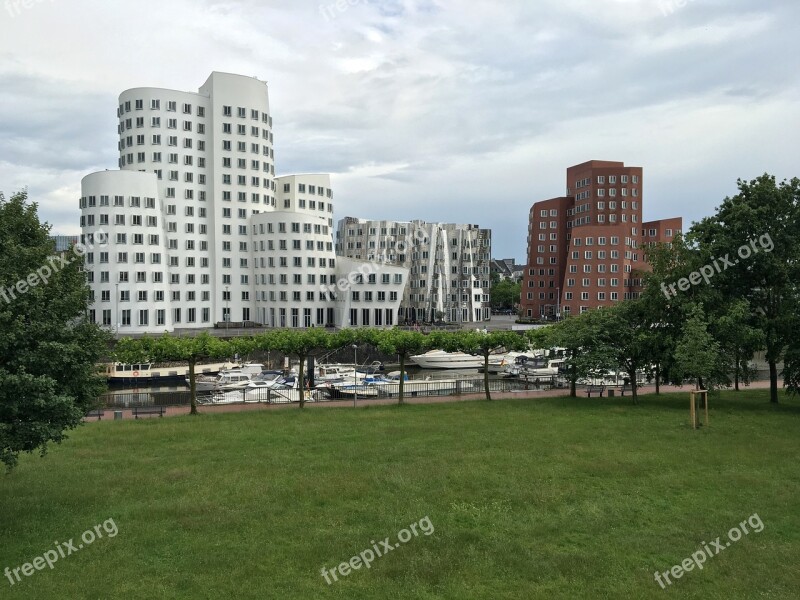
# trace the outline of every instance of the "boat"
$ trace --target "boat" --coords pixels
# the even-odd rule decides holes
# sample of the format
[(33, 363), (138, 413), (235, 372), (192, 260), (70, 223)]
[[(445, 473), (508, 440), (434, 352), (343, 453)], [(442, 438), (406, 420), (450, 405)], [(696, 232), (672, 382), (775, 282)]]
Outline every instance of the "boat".
[[(135, 364), (113, 363), (106, 363), (103, 369), (109, 385), (123, 385), (137, 388), (141, 384), (179, 382), (185, 381), (189, 374), (189, 366), (184, 364), (173, 366), (158, 366), (158, 363), (143, 363)], [(235, 363), (226, 362), (222, 363), (200, 364), (195, 366), (195, 374), (209, 376), (236, 367)]]
[[(352, 382), (327, 384), (316, 389), (325, 391), (329, 398), (353, 398), (357, 392), (359, 398), (389, 398), (398, 396), (400, 387), (400, 371), (395, 371), (383, 376), (371, 376), (366, 378), (360, 383), (355, 386)], [(409, 397), (426, 396), (443, 396), (477, 391), (481, 384), (477, 387), (474, 381), (457, 379), (434, 379), (428, 376), (423, 380), (413, 380), (405, 373), (403, 387), (404, 395)]]
[[(427, 378), (423, 380), (405, 380), (403, 386), (403, 395), (408, 397), (429, 396), (443, 396), (473, 392), (482, 389), (482, 382), (476, 382), (472, 380), (456, 379), (452, 378), (446, 379), (439, 379)], [(399, 397), (399, 379), (392, 381), (388, 381), (377, 387), (379, 397)]]
[(343, 382), (345, 383), (334, 383), (330, 384), (323, 389), (331, 399), (353, 398), (356, 397), (361, 398), (378, 397), (379, 392), (374, 382), (364, 382), (356, 384)]
[(476, 356), (460, 352), (447, 352), (443, 350), (432, 350), (424, 354), (411, 356), (409, 360), (421, 368), (426, 369), (478, 369), (484, 367), (484, 360), (482, 356)]
[(553, 359), (537, 358), (529, 361), (526, 357), (518, 357), (513, 365), (506, 368), (506, 375), (512, 377), (555, 378), (564, 370), (565, 361), (563, 358)]
[(314, 375), (314, 379), (321, 382), (338, 381), (348, 378), (352, 379), (355, 372), (358, 379), (364, 376), (378, 373), (382, 373), (385, 369), (384, 365), (379, 361), (374, 361), (369, 365), (341, 364), (342, 363), (324, 364), (318, 364)]
[[(249, 363), (238, 367), (221, 371), (216, 378), (204, 376), (195, 376), (196, 391), (216, 391), (224, 389), (237, 389), (246, 387), (249, 382), (254, 379), (260, 377), (263, 370), (263, 365), (256, 363)], [(185, 380), (187, 385), (191, 385), (188, 376)]]
[[(211, 404), (242, 403), (290, 403), (299, 401), (298, 379), (294, 374), (287, 376), (281, 376), (272, 381), (254, 380), (237, 389), (223, 389), (213, 392), (209, 395)], [(316, 390), (307, 390), (305, 396), (305, 400), (312, 401), (317, 399), (320, 392)]]

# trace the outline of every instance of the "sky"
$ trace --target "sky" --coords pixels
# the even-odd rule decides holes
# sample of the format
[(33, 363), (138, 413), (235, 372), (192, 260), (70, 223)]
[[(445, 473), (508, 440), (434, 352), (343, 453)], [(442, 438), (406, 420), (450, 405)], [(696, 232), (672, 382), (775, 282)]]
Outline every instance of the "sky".
[(195, 92), (213, 70), (237, 73), (268, 81), (274, 129), (276, 174), (331, 172), (337, 220), (344, 217), (470, 223), (493, 229), (493, 256), (521, 260), (525, 258), (528, 210), (534, 202), (565, 194), (565, 168), (589, 160), (617, 160), (644, 168), (643, 208), (646, 220), (682, 215), (685, 226), (712, 213), (725, 197), (736, 193), (737, 178), (752, 179), (766, 172), (780, 179), (800, 176), (796, 146), (800, 133), (800, 3), (795, 0), (331, 0), (262, 1), (162, 0), (0, 0), (0, 189), (7, 197), (25, 186), (55, 233), (78, 234), (80, 179), (93, 171), (117, 168), (116, 104), (120, 92), (131, 87), (162, 87)]

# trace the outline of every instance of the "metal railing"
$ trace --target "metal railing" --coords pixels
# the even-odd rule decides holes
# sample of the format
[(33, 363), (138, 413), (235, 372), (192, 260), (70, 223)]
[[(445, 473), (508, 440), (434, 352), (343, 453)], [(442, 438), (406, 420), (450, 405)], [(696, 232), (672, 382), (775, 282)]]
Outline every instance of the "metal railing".
[[(227, 391), (198, 391), (196, 396), (198, 405), (256, 404), (282, 404), (299, 403), (299, 389), (287, 389), (259, 388)], [(146, 391), (104, 394), (101, 398), (102, 405), (107, 409), (149, 406), (188, 406), (190, 402), (190, 390)], [(481, 394), (485, 391), (483, 377), (470, 379), (408, 380), (404, 382), (404, 397), (460, 396), (466, 394)], [(554, 379), (527, 380), (517, 378), (513, 379), (489, 379), (489, 392), (535, 391), (551, 389), (558, 386)], [(358, 386), (358, 400), (398, 398), (399, 392), (399, 381)], [(305, 392), (305, 402), (323, 402), (354, 399), (352, 393), (345, 387), (345, 393), (332, 395), (322, 386)]]

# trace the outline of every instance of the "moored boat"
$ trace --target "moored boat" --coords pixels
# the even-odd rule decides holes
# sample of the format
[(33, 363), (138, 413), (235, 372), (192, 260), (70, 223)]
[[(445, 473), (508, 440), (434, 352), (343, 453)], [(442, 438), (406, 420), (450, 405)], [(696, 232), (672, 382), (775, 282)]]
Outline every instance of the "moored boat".
[(443, 350), (432, 350), (424, 354), (411, 356), (409, 360), (424, 369), (478, 369), (484, 367), (484, 359), (480, 356), (475, 356), (460, 352), (447, 352)]
[[(189, 365), (163, 366), (152, 363), (129, 364), (117, 363), (106, 363), (105, 372), (109, 385), (121, 385), (137, 387), (141, 384), (180, 382), (184, 381), (189, 375)], [(195, 366), (195, 375), (213, 375), (225, 370), (237, 367), (235, 363), (226, 362), (222, 363), (200, 364)]]

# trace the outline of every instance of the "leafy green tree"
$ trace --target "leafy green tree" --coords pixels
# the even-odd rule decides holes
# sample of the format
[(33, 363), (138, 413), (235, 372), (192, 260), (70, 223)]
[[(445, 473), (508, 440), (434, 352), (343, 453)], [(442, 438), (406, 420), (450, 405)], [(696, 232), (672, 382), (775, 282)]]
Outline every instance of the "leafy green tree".
[(794, 356), (800, 352), (793, 347), (800, 344), (795, 334), (800, 318), (800, 238), (800, 178), (777, 183), (775, 177), (766, 174), (749, 182), (738, 180), (739, 193), (730, 198), (726, 198), (713, 216), (705, 219), (693, 227), (691, 234), (698, 245), (711, 260), (707, 265), (714, 265), (712, 284), (727, 298), (739, 298), (747, 301), (751, 312), (757, 316), (755, 326), (763, 331), (770, 374), (770, 402), (778, 403), (778, 364), (788, 352)]
[(580, 315), (568, 318), (548, 328), (547, 347), (558, 347), (565, 348), (565, 364), (567, 371), (567, 378), (570, 384), (570, 395), (575, 398), (577, 394), (576, 387), (578, 380), (602, 373), (614, 364), (613, 356), (608, 347), (603, 344), (603, 338), (601, 334), (601, 314), (597, 311), (588, 311)]
[(114, 354), (116, 360), (123, 363), (160, 362), (182, 361), (187, 363), (189, 367), (190, 393), (190, 414), (197, 415), (196, 390), (196, 365), (205, 360), (226, 358), (232, 355), (231, 341), (213, 337), (206, 332), (194, 337), (179, 337), (166, 333), (157, 338), (144, 337), (136, 339), (130, 338), (122, 338), (117, 343)]
[(638, 405), (638, 393), (637, 372), (651, 368), (653, 357), (654, 337), (660, 335), (658, 328), (654, 326), (652, 312), (645, 302), (639, 299), (625, 301), (608, 308), (603, 308), (596, 311), (598, 338), (588, 351), (600, 353), (596, 361), (603, 363), (610, 361), (625, 371), (630, 381), (633, 403)]
[(398, 356), (400, 367), (400, 377), (398, 391), (398, 404), (404, 404), (404, 382), (406, 370), (406, 362), (410, 356), (422, 353), (430, 349), (434, 334), (427, 336), (415, 331), (409, 331), (396, 328), (378, 332), (374, 342), (378, 349), (385, 354), (394, 354)]
[(484, 388), (487, 401), (491, 399), (489, 380), (489, 357), (498, 352), (519, 351), (527, 348), (527, 341), (525, 337), (511, 331), (495, 331), (486, 333), (466, 330), (443, 335), (438, 341), (443, 344), (442, 349), (451, 352), (461, 352), (475, 356), (481, 356), (484, 360)]
[(298, 378), (299, 400), (299, 408), (305, 408), (305, 379), (304, 368), (309, 355), (318, 350), (329, 348), (331, 343), (331, 335), (321, 328), (311, 328), (303, 330), (279, 330), (275, 332), (275, 348), (287, 355), (299, 360)]
[(708, 322), (702, 309), (699, 305), (695, 305), (690, 308), (682, 334), (676, 346), (674, 370), (678, 378), (682, 380), (690, 377), (696, 379), (699, 389), (715, 387), (724, 377), (719, 343), (713, 337), (709, 331)]
[(714, 336), (719, 343), (725, 364), (727, 373), (733, 372), (735, 390), (739, 392), (740, 382), (749, 383), (752, 375), (749, 364), (756, 351), (764, 347), (765, 339), (764, 332), (752, 325), (755, 318), (751, 313), (747, 301), (739, 299), (728, 304), (725, 311), (712, 325)]
[(492, 309), (511, 309), (520, 301), (521, 289), (521, 283), (512, 281), (513, 280), (505, 279), (492, 284), (490, 291), (490, 298)]
[(20, 452), (46, 451), (48, 443), (59, 443), (67, 437), (65, 432), (78, 426), (87, 412), (97, 406), (98, 397), (105, 389), (105, 383), (96, 365), (108, 351), (109, 336), (86, 318), (90, 297), (82, 267), (83, 261), (76, 249), (57, 258), (53, 242), (49, 238), (49, 226), (39, 221), (36, 204), (28, 202), (27, 192), (19, 192), (7, 200), (0, 193), (0, 459), (9, 470), (16, 466)]

